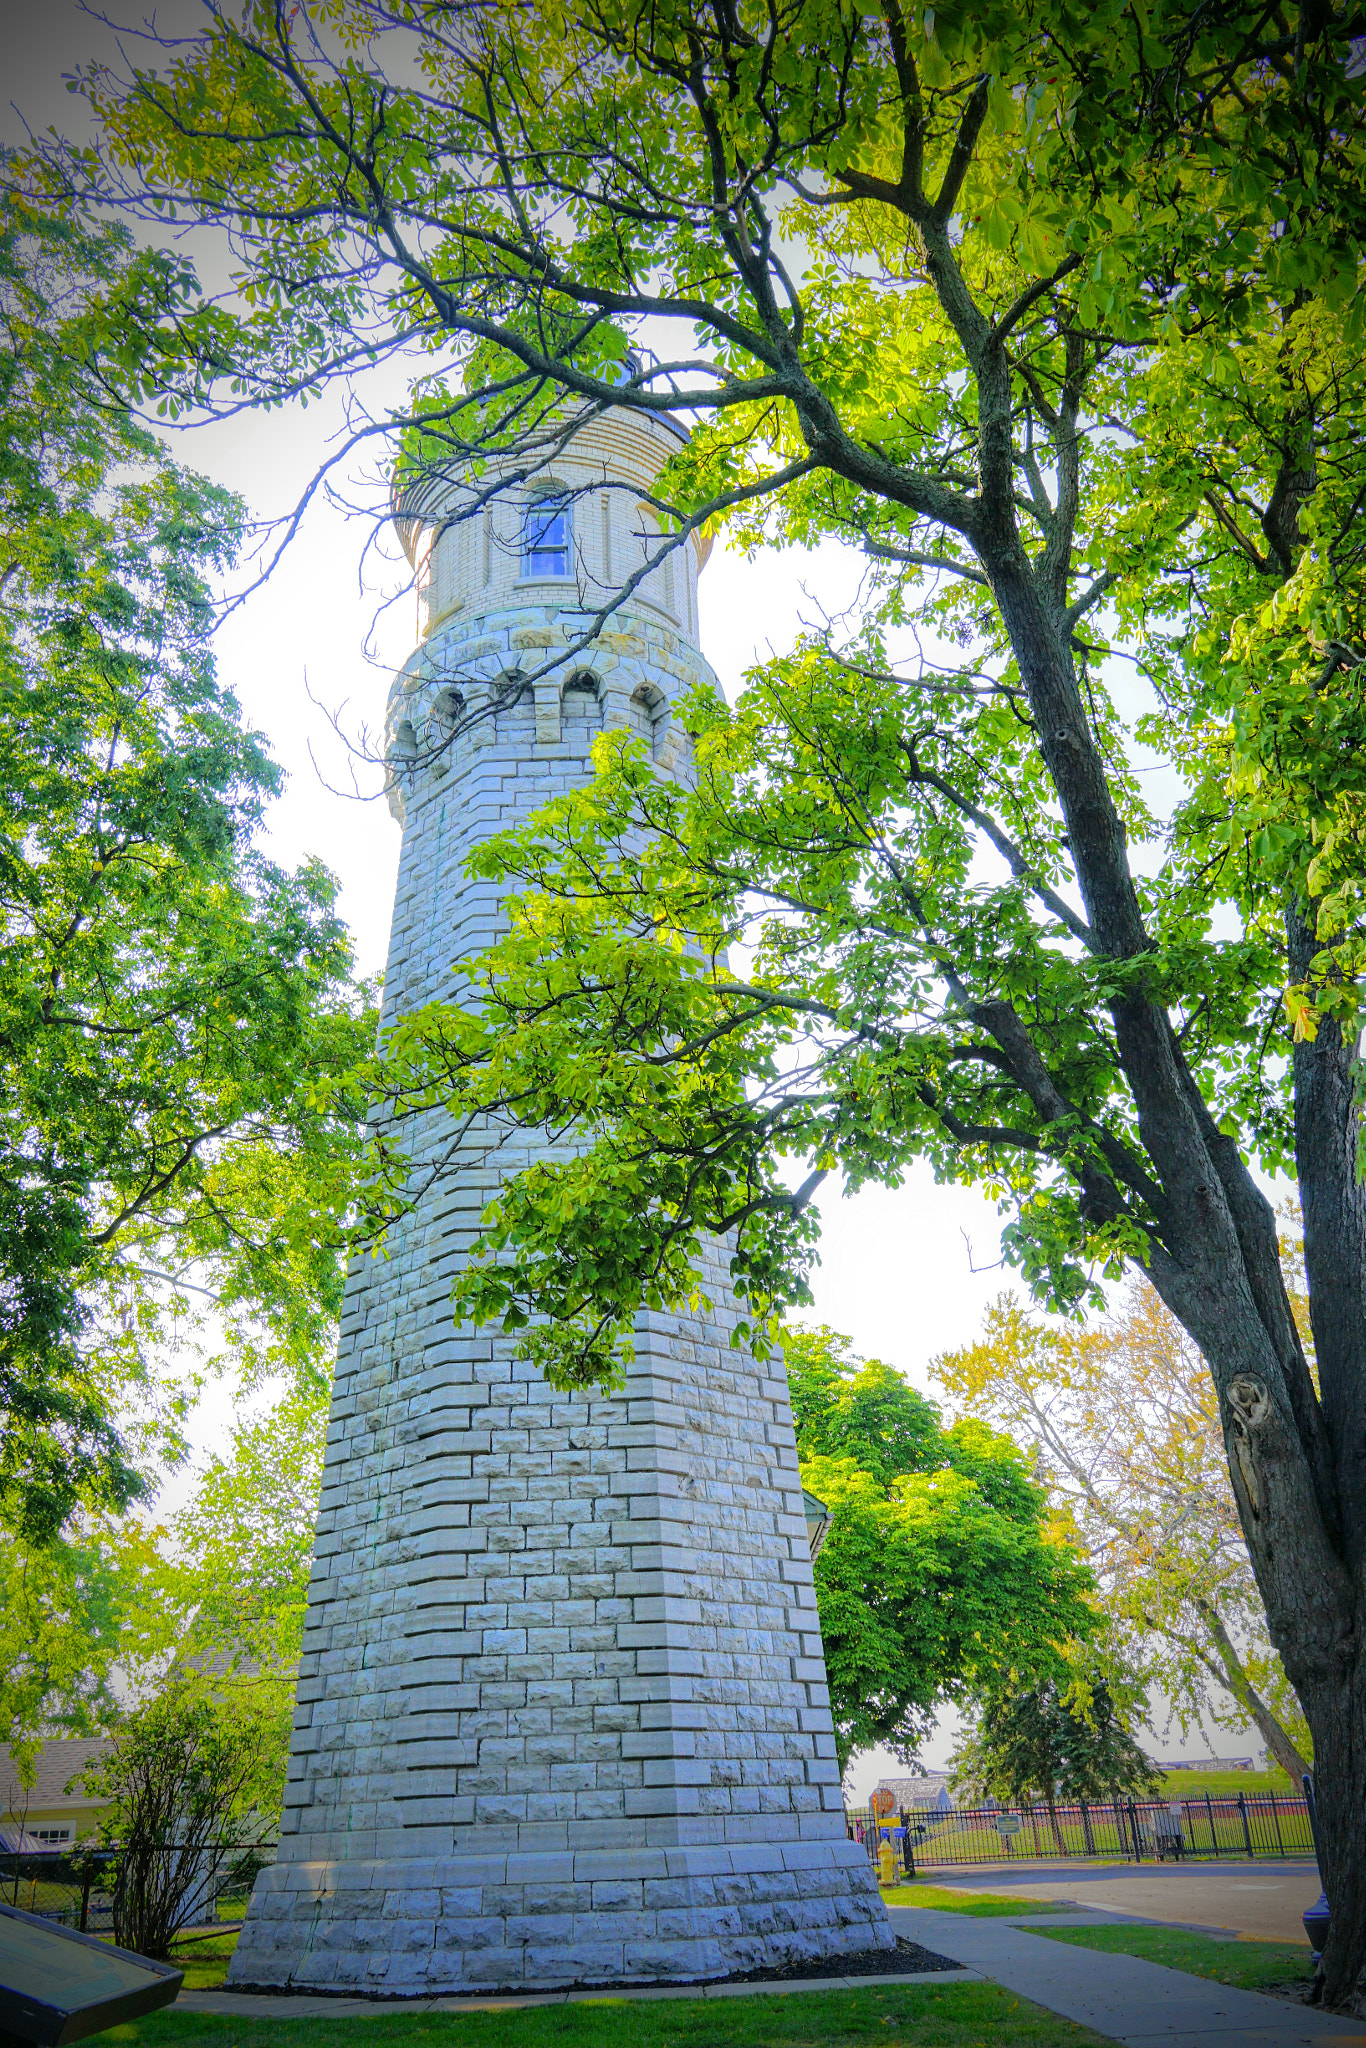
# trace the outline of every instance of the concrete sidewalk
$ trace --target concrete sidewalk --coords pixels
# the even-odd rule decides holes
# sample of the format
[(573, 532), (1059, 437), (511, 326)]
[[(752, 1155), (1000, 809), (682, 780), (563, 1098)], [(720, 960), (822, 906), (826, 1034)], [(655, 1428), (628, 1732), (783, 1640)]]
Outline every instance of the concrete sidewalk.
[[(1133, 1957), (1048, 1941), (1007, 1920), (991, 1920), (922, 1908), (893, 1907), (890, 1916), (898, 1934), (953, 1957), (1020, 1996), (1132, 2048), (1152, 2048), (1159, 2040), (1173, 2048), (1350, 2048), (1366, 2048), (1366, 2025), (1305, 2009), (1260, 1994), (1234, 1989)], [(1123, 1924), (1120, 1914), (1053, 1915), (1037, 1925)]]

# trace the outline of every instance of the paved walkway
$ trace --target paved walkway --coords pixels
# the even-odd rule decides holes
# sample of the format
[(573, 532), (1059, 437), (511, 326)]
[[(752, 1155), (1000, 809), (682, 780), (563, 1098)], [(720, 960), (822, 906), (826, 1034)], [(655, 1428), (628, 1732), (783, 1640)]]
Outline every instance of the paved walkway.
[[(1026, 1931), (1027, 1925), (920, 1908), (892, 1908), (891, 1919), (900, 1934), (951, 1955), (1011, 1991), (1131, 2048), (1151, 2048), (1159, 2040), (1172, 2048), (1300, 2048), (1366, 2048), (1366, 2026), (1293, 2006), (1282, 2000), (1234, 1989), (1136, 1958), (1053, 1942)], [(1115, 1923), (1123, 1915), (1050, 1915), (1048, 1925)]]
[(1319, 1880), (1313, 1862), (1240, 1859), (1160, 1865), (1083, 1865), (1076, 1862), (1035, 1863), (1023, 1869), (996, 1865), (924, 1870), (926, 1883), (1041, 1900), (1062, 1899), (1191, 1927), (1228, 1929), (1267, 1939), (1304, 1943), (1301, 1913), (1319, 1897)]

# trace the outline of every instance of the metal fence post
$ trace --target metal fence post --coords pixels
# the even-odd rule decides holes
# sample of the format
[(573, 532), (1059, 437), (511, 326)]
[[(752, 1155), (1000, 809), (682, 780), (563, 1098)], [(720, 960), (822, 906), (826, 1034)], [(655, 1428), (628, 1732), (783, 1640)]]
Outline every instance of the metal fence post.
[(1251, 1859), (1254, 1853), (1250, 1831), (1246, 1803), (1244, 1795), (1240, 1790), (1238, 1797), (1238, 1804), (1242, 1820), (1247, 1856)]
[(1087, 1855), (1094, 1857), (1096, 1852), (1088, 1805), (1083, 1799), (1080, 1803), (1080, 1808), (1083, 1830), (1083, 1837)]
[(1135, 1861), (1141, 1863), (1142, 1858), (1141, 1841), (1137, 1816), (1133, 1796), (1129, 1796), (1128, 1805), (1130, 1824), (1133, 1840)]
[(1276, 1805), (1276, 1797), (1273, 1789), (1270, 1795), (1272, 1815), (1276, 1831), (1279, 1855), (1284, 1856), (1284, 1848), (1279, 1816)]
[(1218, 1849), (1211, 1798), (1208, 1789), (1205, 1795), (1211, 1838), (1211, 1845), (1212, 1853), (1217, 1855)]

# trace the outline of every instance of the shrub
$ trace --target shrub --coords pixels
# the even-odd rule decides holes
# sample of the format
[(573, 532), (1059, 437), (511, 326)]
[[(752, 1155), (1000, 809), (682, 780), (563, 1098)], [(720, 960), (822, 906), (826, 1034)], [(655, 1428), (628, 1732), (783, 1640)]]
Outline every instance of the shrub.
[(236, 1683), (225, 1694), (213, 1694), (198, 1682), (179, 1681), (126, 1718), (103, 1759), (84, 1774), (85, 1788), (110, 1803), (100, 1833), (115, 1853), (111, 1890), (115, 1941), (150, 1957), (166, 1958), (174, 1933), (206, 1912), (220, 1889), (243, 1864), (246, 1850), (274, 1828), (281, 1798), (289, 1721), (288, 1699), (283, 1687), (266, 1682)]

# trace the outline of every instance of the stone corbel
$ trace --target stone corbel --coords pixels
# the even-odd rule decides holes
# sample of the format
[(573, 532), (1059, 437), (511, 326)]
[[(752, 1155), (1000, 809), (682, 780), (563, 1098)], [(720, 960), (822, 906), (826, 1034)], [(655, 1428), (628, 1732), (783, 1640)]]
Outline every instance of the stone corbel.
[(656, 747), (656, 761), (660, 774), (681, 782), (687, 780), (692, 763), (689, 736), (676, 719), (670, 719), (665, 727)]
[(557, 674), (539, 679), (533, 686), (535, 714), (535, 737), (537, 745), (559, 745), (562, 737), (561, 716), (561, 679)]
[[(533, 684), (535, 741), (539, 745), (558, 745), (562, 739), (561, 702), (564, 677), (559, 669), (549, 675), (539, 677)], [(517, 629), (510, 635), (511, 645), (518, 654), (518, 665), (523, 675), (542, 667), (547, 657), (564, 644), (564, 635), (558, 626)]]
[(480, 748), (489, 744), (492, 737), (492, 722), (490, 714), (490, 684), (484, 677), (468, 677), (463, 680), (462, 691), (465, 701), (460, 737), (461, 747)]
[(602, 711), (602, 726), (605, 731), (629, 727), (631, 723), (630, 708), (633, 686), (629, 677), (612, 676), (603, 680), (600, 692)]

